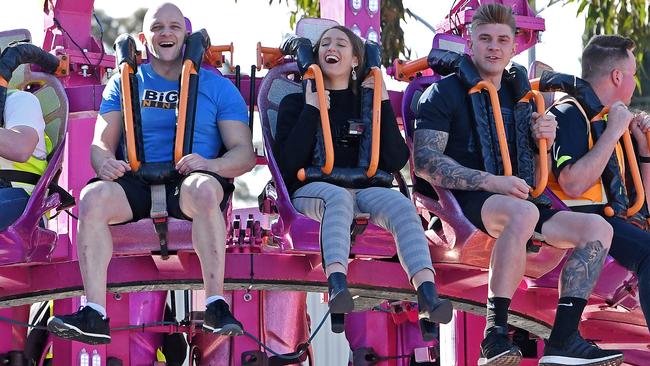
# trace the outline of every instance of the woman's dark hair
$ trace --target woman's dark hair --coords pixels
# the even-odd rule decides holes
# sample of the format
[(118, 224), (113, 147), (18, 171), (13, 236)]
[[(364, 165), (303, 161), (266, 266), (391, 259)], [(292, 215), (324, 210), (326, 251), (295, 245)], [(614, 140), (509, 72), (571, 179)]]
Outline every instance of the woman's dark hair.
[(344, 26), (338, 25), (327, 29), (323, 32), (313, 47), (314, 54), (314, 58), (319, 66), (319, 50), (322, 39), (325, 33), (332, 29), (336, 29), (341, 31), (347, 36), (351, 43), (353, 56), (356, 56), (358, 60), (358, 66), (356, 70), (357, 76), (357, 80), (352, 80), (351, 74), (349, 78), (349, 86), (355, 95), (358, 93), (361, 84), (363, 80), (360, 79), (363, 77), (363, 70), (365, 67), (365, 46), (364, 41), (348, 28)]

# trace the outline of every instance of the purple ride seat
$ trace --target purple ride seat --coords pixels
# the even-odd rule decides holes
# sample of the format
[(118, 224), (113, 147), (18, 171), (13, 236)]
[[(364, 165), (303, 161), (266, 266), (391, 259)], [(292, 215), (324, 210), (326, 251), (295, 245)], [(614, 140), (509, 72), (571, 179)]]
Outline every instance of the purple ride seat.
[[(48, 262), (57, 242), (57, 232), (49, 228), (40, 227), (39, 222), (45, 214), (61, 205), (61, 198), (58, 193), (48, 193), (48, 186), (57, 179), (62, 167), (64, 149), (68, 118), (68, 100), (63, 86), (55, 76), (45, 73), (32, 71), (30, 65), (22, 65), (15, 70), (9, 83), (9, 88), (14, 89), (26, 90), (32, 92), (39, 100), (46, 125), (46, 134), (51, 139), (53, 148), (45, 172), (34, 188), (23, 214), (10, 226), (0, 233), (0, 266), (9, 264), (43, 262)], [(22, 29), (0, 32), (0, 48), (4, 49), (10, 42), (18, 40), (32, 40), (29, 31)]]
[[(260, 114), (265, 149), (269, 167), (275, 187), (275, 197), (271, 198), (278, 210), (279, 218), (277, 222), (272, 225), (271, 234), (282, 250), (298, 253), (320, 254), (320, 223), (305, 216), (295, 210), (275, 159), (272, 150), (277, 122), (278, 108), (283, 97), (289, 94), (303, 92), (300, 84), (289, 77), (299, 73), (295, 62), (281, 64), (271, 69), (262, 81), (257, 101)], [(396, 250), (393, 237), (389, 232), (373, 224), (369, 224), (366, 230), (361, 234), (357, 236), (351, 248), (351, 253), (357, 257), (392, 257), (396, 255)], [(327, 19), (302, 19), (297, 26), (297, 34), (308, 38), (314, 43), (323, 31), (337, 23)]]

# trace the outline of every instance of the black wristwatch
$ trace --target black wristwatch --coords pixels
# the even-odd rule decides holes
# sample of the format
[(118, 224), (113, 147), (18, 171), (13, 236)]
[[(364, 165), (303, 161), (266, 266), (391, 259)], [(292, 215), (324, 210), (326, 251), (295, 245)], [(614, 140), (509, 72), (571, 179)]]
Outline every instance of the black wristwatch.
[(650, 156), (639, 156), (639, 162), (642, 163), (650, 163)]

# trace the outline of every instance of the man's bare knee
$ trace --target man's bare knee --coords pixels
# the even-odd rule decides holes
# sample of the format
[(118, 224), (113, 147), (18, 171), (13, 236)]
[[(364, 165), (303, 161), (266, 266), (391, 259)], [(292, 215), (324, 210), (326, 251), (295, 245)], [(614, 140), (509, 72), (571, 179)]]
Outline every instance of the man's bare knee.
[(589, 242), (598, 241), (602, 243), (603, 247), (608, 249), (610, 247), (613, 236), (613, 228), (604, 218), (599, 215), (593, 214), (586, 214), (581, 218), (584, 220), (583, 229), (581, 233), (582, 236), (579, 245), (583, 245)]
[(220, 205), (224, 195), (223, 189), (220, 183), (212, 177), (200, 176), (195, 177), (197, 178), (191, 177), (186, 180), (187, 186), (184, 182), (181, 193), (184, 202), (186, 199), (190, 209), (193, 213), (214, 212), (220, 212)]
[(83, 188), (80, 195), (80, 200), (78, 205), (80, 221), (81, 220), (108, 222), (110, 218), (110, 212), (107, 208), (113, 205), (115, 198), (116, 191), (110, 182), (99, 181), (91, 184)]
[(521, 200), (523, 201), (518, 202), (515, 211), (513, 218), (513, 221), (518, 223), (522, 225), (526, 225), (534, 230), (535, 226), (539, 220), (539, 211), (537, 207), (531, 202)]
[(482, 211), (482, 217), (485, 225), (488, 231), (495, 231), (500, 234), (504, 232), (512, 232), (527, 237), (532, 234), (539, 219), (539, 211), (535, 205), (528, 201), (508, 197), (504, 197), (496, 201), (490, 202), (488, 207), (484, 207)]

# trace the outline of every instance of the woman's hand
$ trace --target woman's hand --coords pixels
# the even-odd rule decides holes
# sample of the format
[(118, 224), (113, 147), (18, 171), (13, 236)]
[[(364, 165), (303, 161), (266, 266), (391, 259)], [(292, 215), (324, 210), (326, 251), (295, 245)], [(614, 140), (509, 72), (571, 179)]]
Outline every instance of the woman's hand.
[[(361, 87), (366, 88), (374, 90), (374, 76), (370, 75), (362, 82)], [(390, 98), (389, 97), (383, 77), (381, 81), (382, 87), (382, 101), (388, 100)]]
[[(305, 102), (310, 105), (311, 105), (320, 110), (320, 105), (318, 97), (318, 93), (312, 90), (312, 86), (314, 82), (311, 78), (309, 81), (308, 79), (306, 85), (305, 98)], [(330, 100), (329, 91), (325, 90), (326, 101), (327, 105), (326, 106), (328, 110), (330, 107)]]

